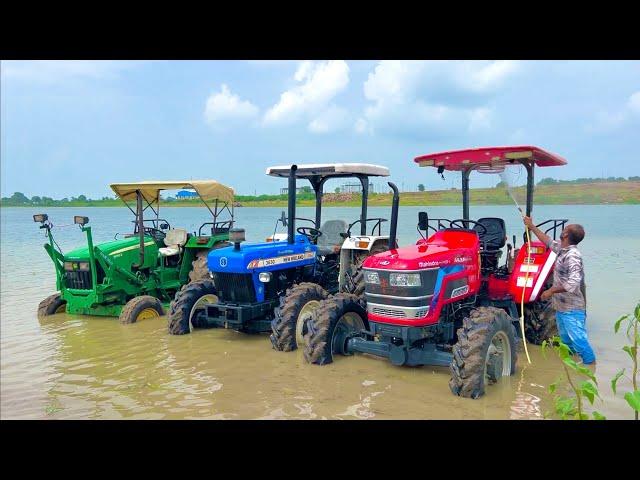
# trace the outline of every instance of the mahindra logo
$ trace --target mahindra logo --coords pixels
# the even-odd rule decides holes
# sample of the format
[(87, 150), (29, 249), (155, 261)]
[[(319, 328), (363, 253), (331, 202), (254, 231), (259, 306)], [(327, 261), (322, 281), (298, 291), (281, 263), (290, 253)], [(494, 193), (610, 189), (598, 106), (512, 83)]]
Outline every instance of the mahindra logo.
[(383, 260), (379, 262), (379, 264), (385, 266), (390, 264), (390, 262), (391, 261)]

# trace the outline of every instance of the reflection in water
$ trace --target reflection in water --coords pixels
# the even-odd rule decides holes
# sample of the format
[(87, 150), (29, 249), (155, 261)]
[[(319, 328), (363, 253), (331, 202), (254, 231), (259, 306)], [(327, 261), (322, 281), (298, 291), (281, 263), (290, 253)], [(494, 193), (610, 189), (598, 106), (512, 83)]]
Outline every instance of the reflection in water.
[[(410, 368), (393, 366), (387, 361), (360, 355), (337, 358), (333, 364), (321, 367), (307, 364), (300, 351), (285, 353), (273, 351), (266, 335), (247, 335), (221, 329), (201, 330), (186, 336), (168, 336), (165, 317), (149, 319), (134, 325), (121, 325), (114, 319), (60, 314), (38, 321), (35, 314), (38, 302), (51, 293), (55, 277), (38, 232), (33, 232), (32, 209), (2, 208), (1, 328), (0, 411), (1, 418), (49, 418), (240, 419), (251, 418), (314, 419), (475, 419), (542, 418), (542, 412), (550, 410), (552, 400), (545, 388), (561, 374), (559, 362), (553, 357), (544, 360), (538, 347), (530, 347), (532, 366), (520, 355), (516, 376), (500, 380), (480, 399), (470, 400), (452, 396), (448, 386), (449, 368), (435, 367)], [(620, 351), (623, 340), (612, 335), (612, 322), (632, 307), (640, 277), (640, 249), (632, 248), (640, 233), (640, 224), (625, 221), (638, 216), (637, 206), (591, 207), (540, 207), (538, 216), (579, 218), (589, 233), (581, 249), (586, 259), (587, 280), (598, 301), (589, 305), (588, 329), (598, 357), (598, 382), (604, 386), (626, 362), (625, 353)], [(131, 229), (126, 209), (80, 209), (72, 214), (91, 216), (97, 242), (111, 239), (114, 232)], [(274, 221), (282, 209), (237, 209), (239, 226), (246, 226), (248, 239), (262, 239), (272, 233)], [(616, 397), (602, 387), (604, 403), (597, 408), (609, 418), (628, 418), (628, 407), (620, 394)], [(415, 240), (415, 224), (419, 207), (401, 207), (399, 223), (400, 243)], [(511, 206), (472, 209), (472, 216), (503, 216), (511, 232), (522, 224)], [(167, 218), (179, 218), (189, 230), (201, 220), (201, 209), (166, 209)], [(59, 230), (58, 235), (62, 248), (78, 245), (76, 229)], [(327, 219), (358, 216), (358, 209), (327, 208)], [(459, 207), (428, 208), (434, 217), (460, 217)], [(70, 209), (49, 209), (50, 218), (70, 216)], [(388, 208), (370, 208), (371, 216), (388, 216)], [(607, 232), (611, 221), (621, 225), (614, 238)], [(301, 216), (312, 216), (312, 209), (302, 209)]]

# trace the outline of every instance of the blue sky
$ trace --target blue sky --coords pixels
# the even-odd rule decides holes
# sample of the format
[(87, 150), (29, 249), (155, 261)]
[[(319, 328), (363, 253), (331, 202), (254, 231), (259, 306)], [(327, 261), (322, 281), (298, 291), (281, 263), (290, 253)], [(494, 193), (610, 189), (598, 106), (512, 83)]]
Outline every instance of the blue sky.
[[(537, 170), (537, 179), (548, 176), (560, 178), (640, 175), (640, 159), (637, 152), (640, 135), (640, 62), (634, 61), (337, 61), (1, 61), (1, 196), (20, 191), (28, 196), (44, 195), (56, 198), (84, 194), (94, 198), (110, 194), (110, 182), (156, 179), (213, 178), (234, 187), (238, 194), (274, 193), (285, 183), (263, 175), (268, 165), (313, 162), (369, 162), (388, 166), (397, 185), (413, 191), (420, 182), (433, 189), (460, 183), (452, 173), (444, 184), (432, 169), (419, 168), (411, 161), (416, 155), (451, 149), (489, 145), (534, 144), (566, 157), (569, 166)], [(493, 175), (474, 175), (471, 186), (494, 185), (500, 179)]]

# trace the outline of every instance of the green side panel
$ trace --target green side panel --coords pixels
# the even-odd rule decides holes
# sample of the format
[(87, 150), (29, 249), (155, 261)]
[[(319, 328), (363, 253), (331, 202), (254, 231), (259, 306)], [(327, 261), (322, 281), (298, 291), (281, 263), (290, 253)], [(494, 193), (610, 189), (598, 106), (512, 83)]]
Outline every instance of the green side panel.
[(209, 249), (215, 244), (222, 241), (228, 241), (229, 235), (227, 234), (221, 234), (213, 236), (193, 236), (187, 241), (186, 248)]

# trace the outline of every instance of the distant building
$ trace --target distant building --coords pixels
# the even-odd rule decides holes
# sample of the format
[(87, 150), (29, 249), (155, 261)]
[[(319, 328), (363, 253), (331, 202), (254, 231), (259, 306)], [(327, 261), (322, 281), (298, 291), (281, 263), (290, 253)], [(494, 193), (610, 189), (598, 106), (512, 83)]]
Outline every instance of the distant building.
[[(362, 186), (360, 182), (356, 182), (358, 183), (349, 183), (343, 184), (340, 188), (340, 193), (361, 193), (362, 191)], [(372, 193), (374, 192), (374, 187), (373, 183), (369, 183), (369, 192)]]
[[(298, 187), (297, 186), (296, 191), (298, 194), (308, 192), (312, 192), (313, 190), (308, 186), (301, 186), (303, 187)], [(287, 195), (288, 193), (288, 187), (282, 187), (284, 188), (280, 188), (280, 194), (283, 195)]]
[(183, 190), (177, 193), (176, 197), (178, 200), (182, 199), (186, 199), (197, 198), (198, 194), (196, 192)]

